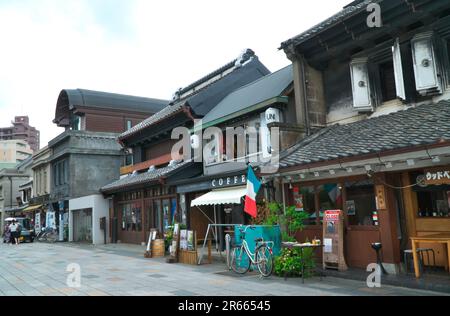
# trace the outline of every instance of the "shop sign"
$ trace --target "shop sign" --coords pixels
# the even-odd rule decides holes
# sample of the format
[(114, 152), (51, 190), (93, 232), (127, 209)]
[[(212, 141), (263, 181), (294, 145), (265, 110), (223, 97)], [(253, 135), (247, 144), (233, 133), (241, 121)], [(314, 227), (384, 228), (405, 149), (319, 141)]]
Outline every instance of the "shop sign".
[(327, 221), (334, 222), (339, 221), (340, 215), (341, 215), (341, 211), (339, 210), (335, 210), (333, 211), (326, 211), (325, 214), (325, 220)]
[(428, 185), (437, 185), (450, 184), (450, 168), (442, 168), (438, 169), (426, 170), (425, 175), (425, 184)]
[(200, 182), (193, 182), (188, 184), (182, 185), (177, 185), (177, 193), (179, 194), (183, 193), (196, 192), (223, 188), (237, 186), (243, 186), (247, 184), (247, 180), (246, 175), (235, 175), (237, 176), (232, 176), (217, 178), (211, 180), (207, 180)]
[(304, 195), (300, 194), (300, 188), (298, 187), (294, 187), (293, 192), (295, 204), (296, 210), (297, 211), (303, 212), (304, 211), (304, 207), (303, 196)]
[(245, 174), (241, 176), (235, 176), (222, 178), (214, 179), (211, 182), (211, 187), (214, 188), (218, 188), (231, 186), (244, 185), (247, 183)]

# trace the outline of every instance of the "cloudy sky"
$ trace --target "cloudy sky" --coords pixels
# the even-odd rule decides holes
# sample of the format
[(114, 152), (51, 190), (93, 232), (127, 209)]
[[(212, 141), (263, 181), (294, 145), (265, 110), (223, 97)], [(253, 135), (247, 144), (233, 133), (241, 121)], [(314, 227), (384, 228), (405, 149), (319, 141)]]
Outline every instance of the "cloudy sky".
[(41, 147), (62, 131), (52, 123), (57, 97), (61, 89), (81, 88), (165, 99), (169, 99), (176, 90), (187, 85), (237, 57), (244, 48), (252, 48), (271, 72), (290, 64), (283, 52), (278, 50), (280, 43), (316, 24), (340, 10), (349, 0), (168, 0), (0, 0), (0, 126), (8, 126), (15, 115), (30, 115), (31, 124), (41, 130)]

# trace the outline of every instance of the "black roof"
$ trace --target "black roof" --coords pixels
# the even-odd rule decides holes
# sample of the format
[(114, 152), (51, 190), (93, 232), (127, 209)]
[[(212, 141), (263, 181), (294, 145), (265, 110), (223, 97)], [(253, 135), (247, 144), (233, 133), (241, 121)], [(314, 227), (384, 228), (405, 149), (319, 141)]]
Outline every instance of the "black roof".
[(83, 107), (99, 108), (117, 110), (124, 110), (148, 114), (152, 114), (157, 112), (166, 106), (171, 101), (157, 99), (133, 96), (113, 93), (96, 91), (83, 89), (65, 89), (60, 92), (57, 103), (55, 118), (55, 123), (65, 115), (66, 111), (82, 106)]
[(299, 166), (314, 163), (375, 153), (379, 153), (391, 150), (411, 148), (422, 145), (428, 145), (450, 140), (450, 99), (434, 104), (428, 104), (422, 105), (402, 111), (345, 125), (336, 125), (326, 128), (307, 138), (289, 150), (280, 161), (280, 167), (285, 168)]
[(346, 6), (339, 12), (331, 17), (300, 34), (282, 43), (280, 49), (283, 49), (292, 44), (297, 45), (312, 38), (322, 32), (331, 28), (340, 23), (341, 23), (350, 17), (361, 12), (361, 11), (366, 10), (367, 6), (372, 3), (379, 2), (381, 0), (357, 0), (350, 3)]
[[(229, 94), (234, 91), (271, 73), (259, 60), (252, 50), (248, 50), (243, 54), (241, 59), (236, 59), (196, 82), (188, 86), (189, 87), (178, 92), (181, 98), (173, 101), (172, 103), (160, 111), (119, 136), (120, 141), (141, 131), (146, 128), (163, 120), (182, 110), (184, 106), (189, 106), (191, 112), (194, 116), (201, 117), (205, 116), (210, 111)], [(220, 79), (212, 80), (212, 79), (220, 76)], [(239, 61), (240, 65), (236, 66)]]
[(182, 170), (187, 167), (191, 166), (194, 162), (189, 161), (185, 162), (181, 162), (177, 164), (167, 166), (142, 173), (138, 174), (131, 174), (124, 177), (101, 188), (100, 191), (104, 193), (116, 192), (121, 190), (121, 189), (139, 185), (145, 185), (154, 182), (158, 181), (164, 177), (168, 177), (173, 174)]

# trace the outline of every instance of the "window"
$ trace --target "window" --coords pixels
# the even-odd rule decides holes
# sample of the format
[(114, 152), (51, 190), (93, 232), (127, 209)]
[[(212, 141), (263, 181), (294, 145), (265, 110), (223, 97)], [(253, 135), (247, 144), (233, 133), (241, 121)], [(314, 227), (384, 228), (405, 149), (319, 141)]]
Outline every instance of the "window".
[(69, 164), (67, 158), (66, 160), (57, 162), (53, 166), (53, 177), (54, 185), (57, 186), (69, 183)]
[(134, 232), (141, 232), (142, 230), (142, 218), (141, 205), (138, 203), (134, 203), (132, 204), (124, 204), (122, 207), (122, 229), (123, 231)]
[(370, 226), (374, 225), (374, 221), (372, 220), (374, 212), (376, 212), (376, 206), (375, 191), (373, 183), (371, 180), (363, 180), (365, 181), (353, 182), (346, 182), (346, 190), (347, 196), (346, 207), (349, 223), (351, 225), (366, 226)]
[(324, 211), (331, 210), (342, 209), (342, 192), (338, 184), (326, 184), (317, 187), (317, 191), (319, 203), (319, 217), (322, 222)]
[(131, 120), (127, 120), (126, 123), (126, 130), (130, 130), (133, 126), (132, 125), (132, 121)]
[(76, 115), (74, 115), (73, 117), (72, 115), (71, 125), (71, 129), (77, 131), (81, 130), (81, 117)]
[(306, 212), (310, 215), (308, 220), (305, 221), (305, 225), (317, 225), (317, 217), (315, 203), (315, 188), (312, 186), (307, 186), (305, 187), (301, 186), (297, 186), (293, 188), (293, 194), (294, 202), (297, 211), (302, 211)]
[(397, 99), (397, 94), (395, 81), (394, 66), (393, 62), (389, 61), (380, 65), (379, 69), (380, 71), (381, 87), (382, 101), (385, 102)]

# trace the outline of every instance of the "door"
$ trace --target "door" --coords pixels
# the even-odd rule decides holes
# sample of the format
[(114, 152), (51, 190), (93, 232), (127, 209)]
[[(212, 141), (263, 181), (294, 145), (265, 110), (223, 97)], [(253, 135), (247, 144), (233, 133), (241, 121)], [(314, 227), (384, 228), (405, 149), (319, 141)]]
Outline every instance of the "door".
[(81, 242), (92, 243), (92, 229), (93, 225), (92, 216), (92, 208), (86, 209), (73, 211), (73, 242)]
[(143, 232), (144, 227), (143, 223), (143, 219), (142, 206), (140, 202), (132, 203), (123, 204), (119, 206), (119, 212), (120, 216), (119, 221), (119, 240), (123, 243), (140, 244), (145, 241), (145, 236)]

